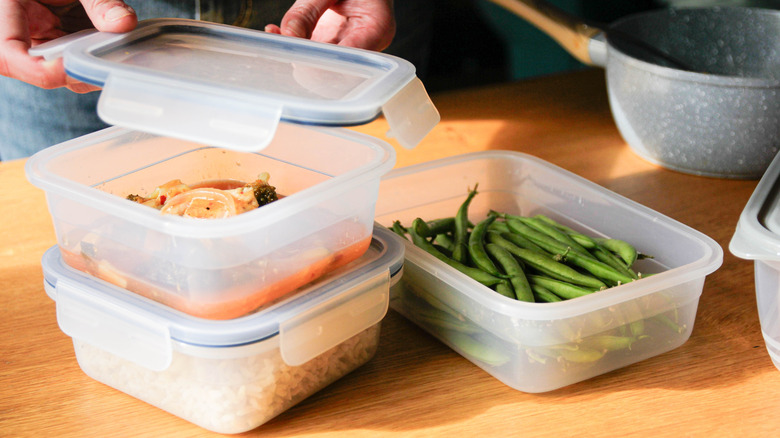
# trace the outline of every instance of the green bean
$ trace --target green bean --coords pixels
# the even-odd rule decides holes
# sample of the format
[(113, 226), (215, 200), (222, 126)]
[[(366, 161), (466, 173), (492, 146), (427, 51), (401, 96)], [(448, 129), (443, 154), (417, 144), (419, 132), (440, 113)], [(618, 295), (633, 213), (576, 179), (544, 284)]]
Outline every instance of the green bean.
[(591, 294), (597, 291), (596, 289), (590, 289), (574, 285), (570, 283), (544, 276), (531, 274), (527, 276), (530, 283), (541, 285), (554, 293), (564, 299), (571, 299)]
[(518, 247), (501, 235), (492, 232), (487, 234), (489, 241), (502, 247), (521, 259), (532, 268), (553, 278), (557, 279), (578, 285), (598, 289), (607, 287), (602, 281), (595, 277), (583, 274), (579, 272), (571, 267), (553, 260), (550, 256), (539, 254), (537, 252)]
[(567, 246), (545, 234), (525, 224), (518, 216), (495, 212), (493, 212), (503, 218), (511, 232), (519, 235), (532, 242), (546, 252), (552, 254), (564, 252)]
[(415, 233), (419, 236), (427, 239), (433, 235), (430, 230), (426, 222), (422, 220), (416, 220), (412, 222), (412, 227)]
[(494, 243), (487, 243), (486, 248), (487, 252), (496, 260), (503, 269), (505, 273), (510, 276), (509, 280), (517, 300), (531, 302), (535, 301), (534, 296), (526, 276), (519, 264), (510, 252), (504, 248)]
[[(631, 282), (634, 277), (622, 272), (613, 269), (597, 260), (591, 255), (586, 256), (579, 251), (570, 251), (571, 246), (566, 246), (561, 242), (554, 240), (549, 236), (527, 225), (524, 221), (520, 220), (515, 216), (507, 216), (507, 223), (510, 229), (515, 232), (541, 247), (546, 251), (558, 256), (559, 261), (564, 259), (568, 261), (572, 264), (586, 270), (602, 280), (609, 280), (615, 284)], [(510, 239), (517, 240), (522, 245), (521, 241), (515, 237), (510, 237), (511, 235), (501, 236), (508, 240)], [(542, 266), (543, 272), (550, 274), (550, 271), (544, 271)]]
[(398, 235), (403, 238), (407, 240), (408, 240), (406, 228), (402, 225), (400, 221), (394, 221), (390, 229)]
[[(492, 286), (502, 281), (503, 279), (492, 275), (480, 269), (468, 266), (453, 259), (447, 256), (433, 246), (433, 244), (426, 239), (418, 235), (415, 231), (414, 223), (413, 226), (408, 229), (414, 244), (443, 262), (463, 273), (486, 286)], [(415, 221), (422, 221), (422, 218), (416, 218)]]
[(530, 284), (532, 290), (535, 298), (535, 301), (540, 302), (547, 302), (547, 303), (564, 301), (563, 299), (553, 293), (544, 287), (538, 284)]
[(496, 220), (496, 216), (490, 215), (485, 219), (476, 224), (471, 232), (468, 239), (468, 250), (472, 263), (477, 267), (493, 275), (500, 275), (499, 270), (487, 254), (484, 243), (486, 233), (489, 225)]
[(632, 245), (625, 241), (612, 238), (600, 238), (595, 240), (606, 249), (618, 255), (625, 263), (627, 267), (633, 266), (638, 256), (638, 252)]
[(562, 358), (568, 361), (578, 363), (587, 363), (594, 362), (602, 358), (605, 353), (601, 351), (590, 348), (583, 348), (575, 346), (569, 346), (557, 345), (559, 346), (547, 347), (548, 348), (539, 347), (532, 349), (534, 353), (553, 358)]
[(638, 337), (644, 333), (644, 320), (640, 309), (634, 301), (628, 301), (616, 306), (610, 308), (617, 322), (621, 324), (618, 328), (622, 336), (629, 336)]
[(554, 260), (565, 261), (586, 270), (601, 280), (605, 280), (619, 284), (628, 283), (634, 280), (634, 278), (623, 273), (596, 259), (582, 256), (579, 252), (567, 251), (558, 255), (557, 253)]
[[(416, 230), (421, 237), (428, 238), (435, 237), (437, 234), (454, 233), (455, 217), (447, 217), (428, 221), (422, 221), (416, 224)], [(467, 226), (471, 226), (470, 221)]]
[(535, 217), (527, 217), (515, 216), (514, 219), (521, 221), (530, 227), (567, 246), (573, 251), (577, 252), (587, 257), (593, 257), (588, 251), (567, 234), (556, 227), (551, 225), (540, 219)]
[(504, 296), (513, 299), (517, 299), (516, 295), (511, 285), (508, 281), (505, 280), (493, 286), (495, 287), (495, 291)]
[(450, 258), (452, 257), (452, 253), (451, 249), (448, 248), (438, 244), (432, 241), (432, 245), (443, 254), (448, 257)]
[(447, 342), (454, 346), (456, 350), (462, 351), (465, 357), (469, 357), (494, 366), (502, 365), (510, 360), (509, 356), (499, 349), (488, 346), (488, 345), (462, 333), (461, 332), (440, 332), (440, 336)]
[(598, 260), (610, 266), (616, 270), (634, 279), (638, 279), (638, 275), (629, 267), (624, 264), (624, 261), (597, 243), (597, 247), (592, 250), (591, 251)]
[(606, 328), (610, 323), (606, 321), (602, 312), (605, 311), (610, 311), (607, 309), (603, 309), (600, 311), (596, 311), (591, 313), (588, 318), (590, 321), (590, 326), (601, 329)]
[(616, 328), (616, 329), (619, 333), (620, 336), (624, 336), (626, 337), (630, 336), (630, 330), (627, 324), (624, 324), (617, 327)]
[(575, 331), (566, 319), (559, 319), (551, 322), (551, 327), (553, 327), (555, 331), (557, 331), (561, 338), (568, 341), (575, 341), (580, 339), (580, 332), (576, 330)]
[(681, 333), (685, 330), (685, 326), (679, 324), (664, 314), (659, 314), (650, 318), (669, 328), (677, 333)]
[(587, 348), (580, 348), (576, 350), (562, 350), (559, 352), (561, 357), (571, 362), (582, 363), (587, 363), (594, 362), (600, 359), (604, 356), (604, 352), (593, 349)]
[[(619, 265), (609, 258), (613, 255), (608, 251), (604, 252), (603, 242), (608, 241), (613, 248), (609, 251), (622, 251), (627, 257), (631, 255), (633, 249), (634, 261), (636, 258), (636, 252), (631, 245), (626, 242), (615, 239), (591, 238), (559, 223), (543, 215), (537, 215), (533, 217), (539, 222), (533, 223), (526, 218), (523, 222), (538, 231), (542, 231), (542, 229), (538, 224), (542, 223), (554, 228), (561, 230), (582, 249), (577, 251), (575, 245), (571, 248), (581, 255), (583, 250), (588, 252), (588, 258), (595, 259), (610, 266), (621, 274), (617, 276), (613, 275), (608, 275), (605, 279), (620, 283), (626, 283), (626, 277), (633, 279), (638, 278), (635, 272), (630, 269), (631, 264), (625, 266), (622, 259)], [(589, 271), (598, 276), (603, 268), (598, 265), (582, 264), (576, 264), (580, 267)], [(591, 267), (598, 270), (595, 272), (591, 271)], [(609, 274), (607, 271), (602, 274)]]
[(582, 343), (588, 347), (598, 350), (609, 351), (615, 351), (625, 349), (629, 349), (631, 346), (637, 339), (636, 337), (611, 335), (594, 335), (583, 339)]
[(423, 291), (416, 287), (406, 282), (406, 286), (408, 290), (407, 297), (411, 297), (415, 301), (421, 302), (421, 305), (430, 307), (447, 314), (451, 317), (460, 321), (466, 321), (464, 316), (432, 294)]
[(507, 240), (520, 247), (545, 255), (549, 255), (552, 254), (541, 247), (525, 237), (520, 234), (515, 233), (510, 231), (506, 231), (508, 232), (501, 233), (501, 236)]
[(454, 248), (454, 241), (451, 235), (446, 233), (437, 234), (434, 238), (433, 243), (439, 245), (444, 248), (445, 248), (451, 253)]
[(445, 313), (431, 308), (425, 309), (421, 308), (408, 309), (413, 313), (415, 317), (427, 324), (443, 329), (456, 331), (467, 334), (475, 334), (480, 333), (483, 331), (473, 324), (472, 324), (453, 318)]
[(577, 233), (567, 233), (571, 238), (581, 246), (585, 248), (589, 251), (592, 251), (593, 248), (595, 248), (596, 244), (591, 238), (585, 235)]
[(596, 243), (594, 239), (571, 228), (561, 224), (554, 220), (548, 217), (541, 214), (534, 215), (534, 217), (544, 222), (561, 230), (567, 234), (575, 241), (583, 247), (587, 249), (591, 249), (595, 247)]
[(629, 326), (632, 335), (635, 337), (642, 335), (644, 332), (644, 319), (641, 310), (635, 301), (631, 300), (624, 303), (624, 307), (627, 314), (629, 321), (630, 319)]
[(430, 232), (430, 235), (422, 237), (432, 237), (436, 235), (446, 233), (450, 233), (454, 232), (455, 217), (447, 217), (426, 221), (426, 224)]
[(533, 361), (543, 364), (547, 363), (548, 358), (541, 354), (531, 349), (526, 349), (526, 353), (529, 358), (532, 362)]
[(501, 233), (506, 232), (510, 232), (510, 230), (508, 226), (505, 222), (501, 221), (496, 221), (491, 224), (490, 225), (488, 229), (489, 231), (493, 231)]
[(471, 202), (477, 193), (477, 185), (475, 185), (474, 189), (470, 190), (465, 201), (460, 206), (455, 217), (454, 230), (455, 246), (453, 250), (453, 259), (461, 263), (465, 263), (468, 256), (468, 210)]
[(546, 251), (553, 254), (561, 253), (566, 251), (567, 246), (545, 234), (530, 227), (521, 221), (514, 217), (506, 217), (505, 221), (512, 232), (517, 233), (525, 237), (544, 249)]

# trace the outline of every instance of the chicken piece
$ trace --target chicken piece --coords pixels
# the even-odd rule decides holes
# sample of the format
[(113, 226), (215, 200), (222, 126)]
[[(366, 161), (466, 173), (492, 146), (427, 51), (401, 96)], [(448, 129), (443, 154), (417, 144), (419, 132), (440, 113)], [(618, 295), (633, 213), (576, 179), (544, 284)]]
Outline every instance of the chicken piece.
[(275, 188), (268, 184), (269, 175), (265, 172), (260, 174), (254, 182), (230, 189), (222, 189), (211, 187), (204, 184), (193, 187), (184, 184), (179, 180), (173, 180), (156, 188), (148, 199), (137, 195), (129, 195), (128, 199), (160, 210), (162, 214), (169, 214), (197, 218), (225, 218), (246, 212), (260, 207), (278, 199)]
[(192, 189), (177, 178), (157, 187), (148, 198), (132, 194), (126, 198), (130, 200), (157, 209), (161, 209), (168, 199), (172, 198), (181, 193), (191, 190)]

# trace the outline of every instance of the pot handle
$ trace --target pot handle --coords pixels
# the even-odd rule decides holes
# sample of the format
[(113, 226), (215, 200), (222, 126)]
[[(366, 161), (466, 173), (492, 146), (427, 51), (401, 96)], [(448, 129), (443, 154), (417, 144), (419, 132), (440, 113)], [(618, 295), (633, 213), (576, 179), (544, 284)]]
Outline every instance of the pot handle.
[(604, 67), (606, 60), (606, 43), (604, 38), (596, 36), (603, 34), (603, 29), (595, 25), (590, 24), (543, 0), (487, 0), (509, 11), (530, 23), (556, 41), (564, 49), (581, 62), (587, 65)]

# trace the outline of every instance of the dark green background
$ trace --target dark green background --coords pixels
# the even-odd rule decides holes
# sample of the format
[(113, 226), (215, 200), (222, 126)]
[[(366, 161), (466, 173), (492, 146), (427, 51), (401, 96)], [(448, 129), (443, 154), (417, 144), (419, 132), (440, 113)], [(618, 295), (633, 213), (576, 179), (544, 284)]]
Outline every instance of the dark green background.
[[(554, 41), (536, 28), (502, 8), (485, 0), (419, 0), (435, 2), (431, 49), (427, 68), (422, 78), (429, 92), (434, 92), (515, 80), (585, 67), (565, 51)], [(739, 4), (772, 8), (780, 7), (780, 0), (548, 0), (554, 5), (574, 15), (596, 22), (609, 23), (625, 15), (668, 6), (694, 6), (708, 4)]]

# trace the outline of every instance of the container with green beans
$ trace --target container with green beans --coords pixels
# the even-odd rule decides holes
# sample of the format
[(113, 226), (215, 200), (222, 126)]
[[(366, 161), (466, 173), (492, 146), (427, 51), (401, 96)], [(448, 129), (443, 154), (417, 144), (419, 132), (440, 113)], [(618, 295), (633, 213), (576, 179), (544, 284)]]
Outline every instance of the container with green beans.
[[(391, 290), (391, 307), (502, 382), (524, 392), (547, 392), (681, 347), (691, 334), (705, 275), (716, 269), (723, 257), (720, 248), (709, 237), (540, 160), (514, 152), (490, 151), (445, 159), (393, 171), (381, 182), (376, 221), (394, 230), (406, 243), (404, 275)], [(452, 257), (456, 242), (463, 246), (459, 260)], [(538, 233), (551, 238), (540, 240)], [(464, 213), (464, 202), (471, 196)]]

